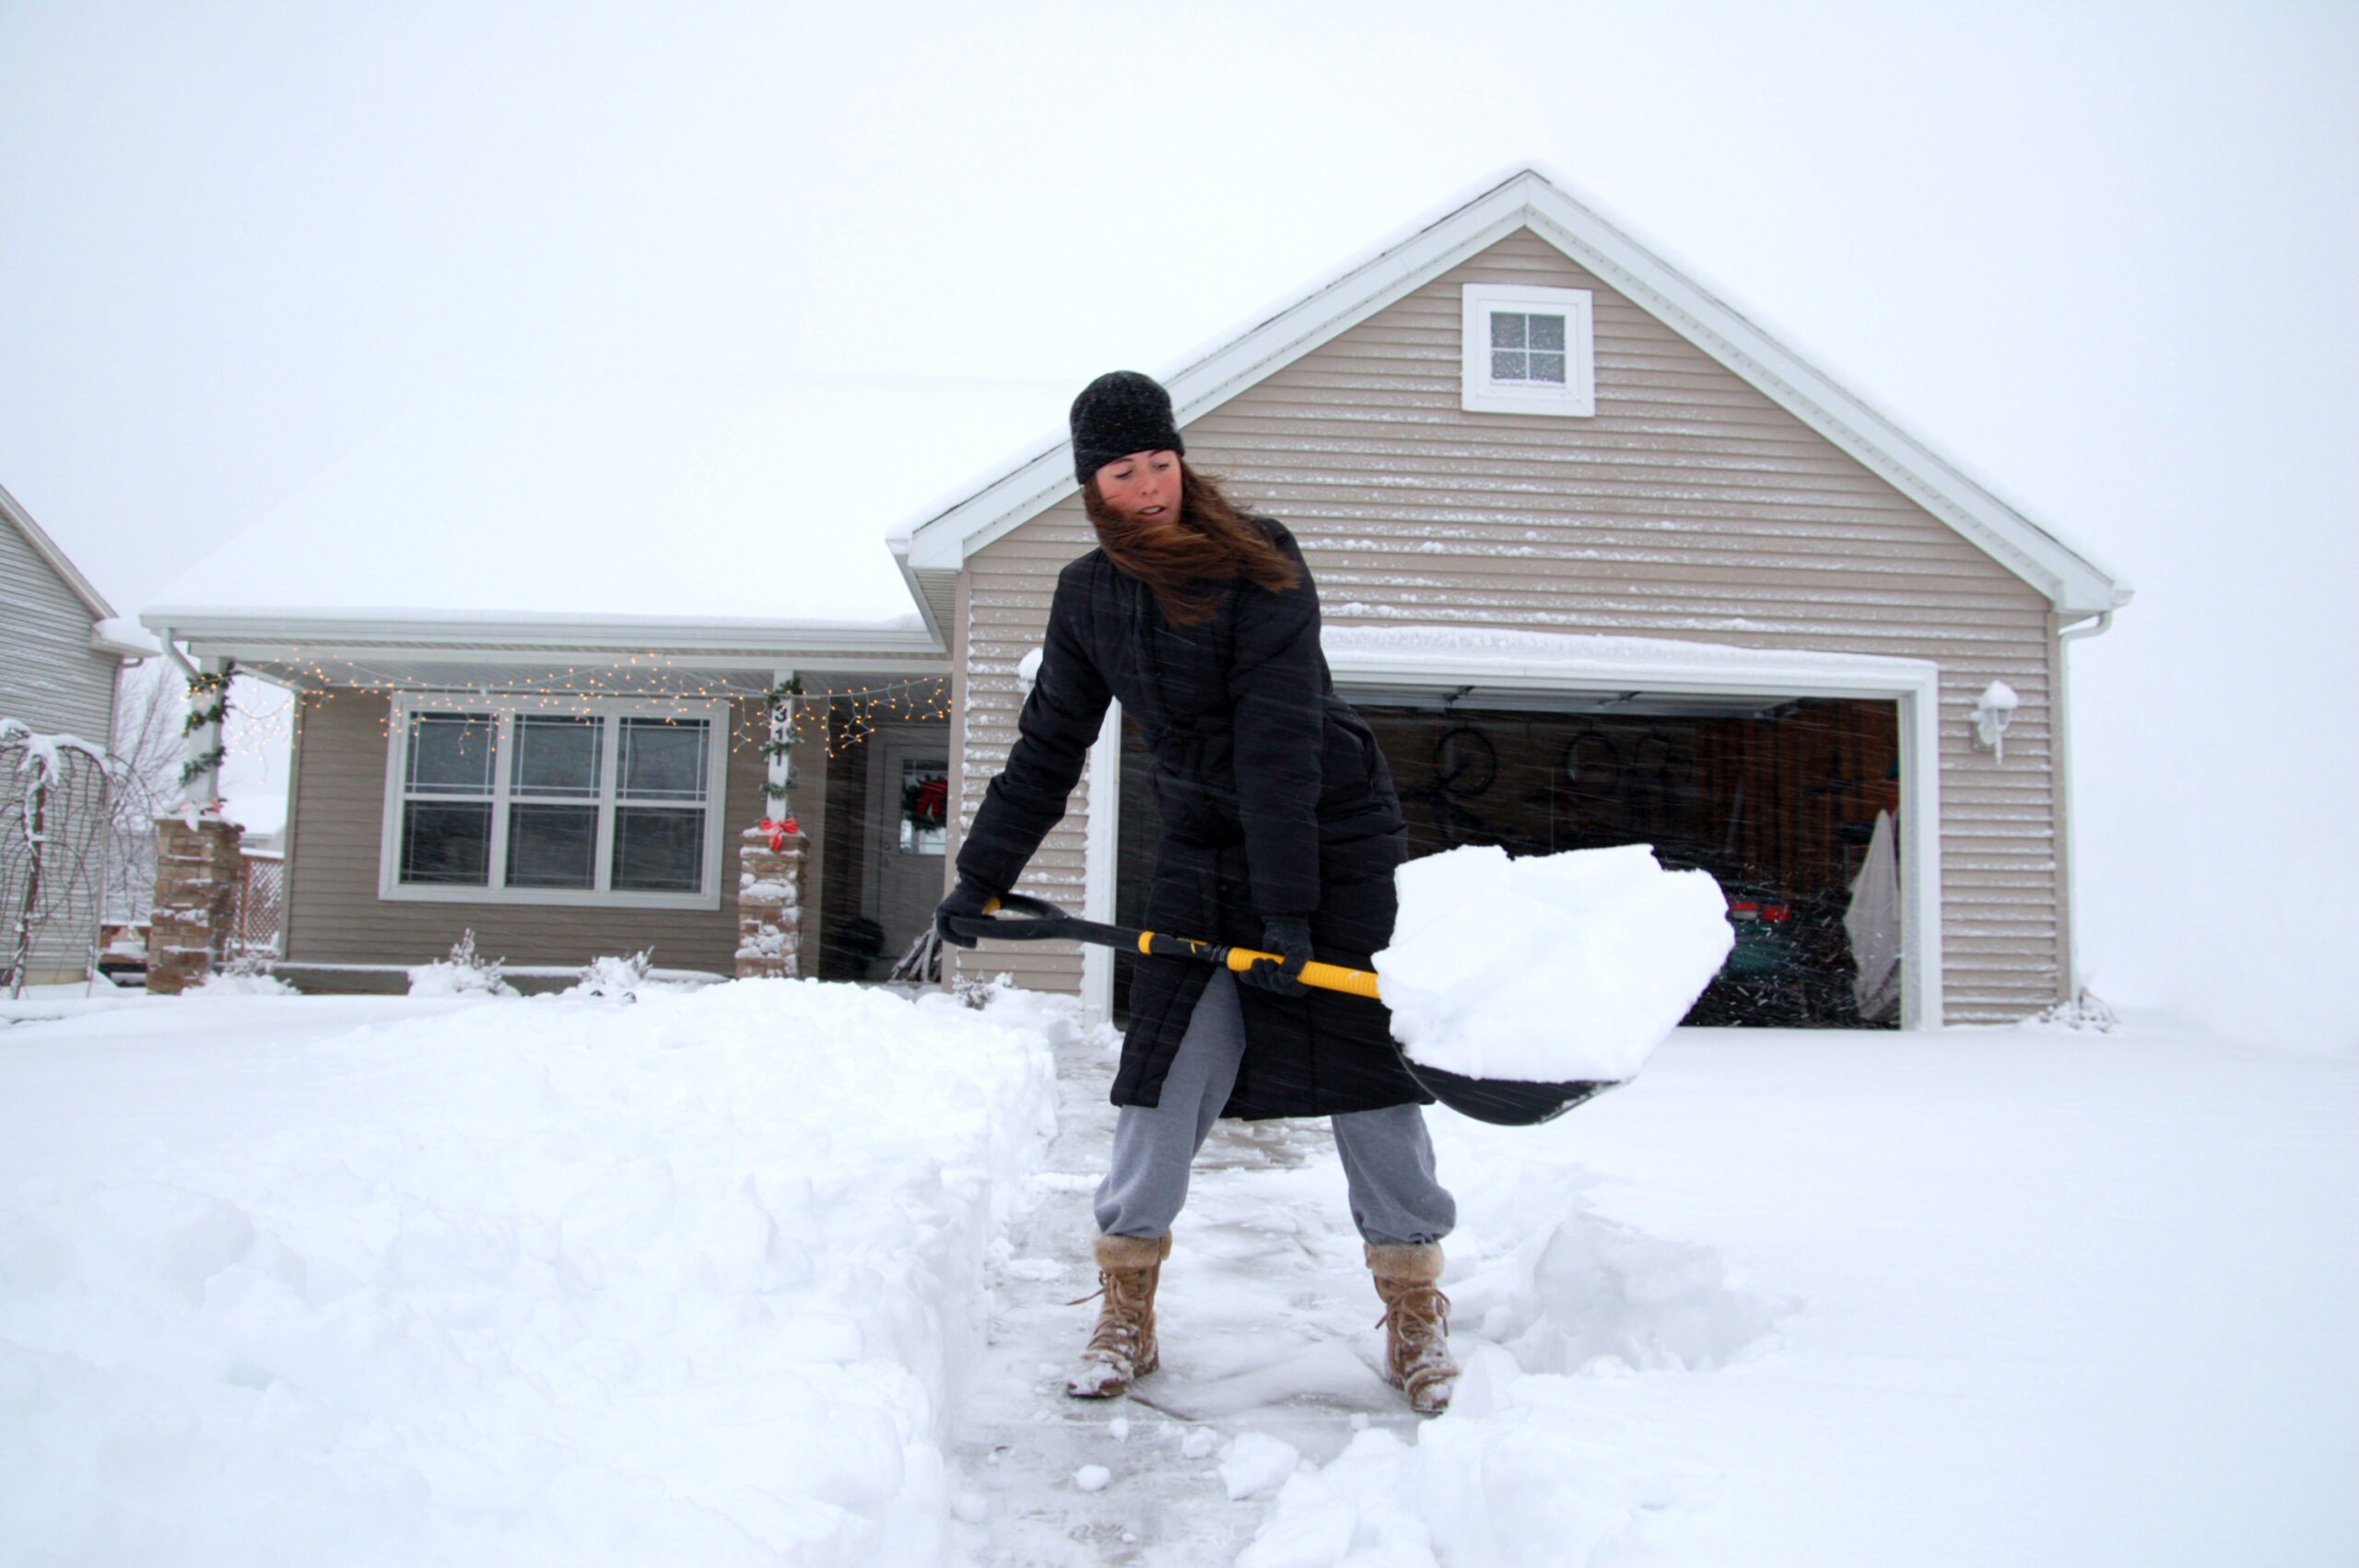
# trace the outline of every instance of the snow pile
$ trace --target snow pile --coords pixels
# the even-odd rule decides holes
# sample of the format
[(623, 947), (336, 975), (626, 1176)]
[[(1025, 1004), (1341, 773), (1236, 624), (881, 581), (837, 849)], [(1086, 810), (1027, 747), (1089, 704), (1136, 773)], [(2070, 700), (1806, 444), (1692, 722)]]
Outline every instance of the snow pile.
[(1382, 998), (1392, 1011), (1392, 1031), (1412, 1060), (1465, 1077), (1549, 1082), (1627, 1081), (1680, 1021), (1720, 968), (1734, 942), (1720, 888), (1704, 871), (1663, 871), (1647, 845), (1632, 845), (1513, 860), (1496, 847), (1466, 847), (1410, 861), (1396, 872), (1400, 906), (1392, 945), (1374, 955)]
[[(1583, 1563), (1668, 1562), (1684, 1508), (1701, 1494), (1709, 1477), (1698, 1468), (1649, 1455), (1617, 1424), (1582, 1412), (1583, 1387), (1565, 1378), (1499, 1378), (1500, 1353), (1485, 1346), (1461, 1381), (1453, 1411), (1418, 1429), (1414, 1446), (1382, 1427), (1364, 1430), (1327, 1467), (1297, 1469), (1278, 1493), (1274, 1513), (1237, 1561), (1237, 1568), (1338, 1568), (1381, 1564), (1386, 1568), (1567, 1568)], [(1470, 1404), (1483, 1407), (1479, 1416), (1459, 1413)]]
[(1461, 1202), (1461, 1227), (1447, 1245), (1455, 1351), (1464, 1369), (1449, 1412), (1415, 1427), (1412, 1443), (1383, 1428), (1360, 1432), (1329, 1465), (1267, 1466), (1258, 1474), (1284, 1480), (1273, 1512), (1237, 1568), (1334, 1568), (1364, 1562), (1414, 1568), (1471, 1564), (1560, 1568), (1581, 1563), (1679, 1560), (1693, 1505), (1708, 1493), (1712, 1475), (1610, 1413), (1606, 1394), (1641, 1373), (1708, 1373), (1755, 1360), (1770, 1344), (1785, 1305), (1733, 1287), (1719, 1255), (1701, 1246), (1649, 1235), (1594, 1213), (1585, 1195), (1595, 1179), (1579, 1165), (1517, 1159), (1532, 1136), (1450, 1122), (1436, 1129)]
[(1709, 1248), (1645, 1234), (1593, 1213), (1581, 1193), (1590, 1179), (1576, 1166), (1512, 1164), (1495, 1153), (1471, 1171), (1469, 1160), (1454, 1162), (1469, 1223), (1450, 1245), (1451, 1270), (1446, 1284), (1457, 1329), (1501, 1347), (1523, 1373), (1614, 1375), (1635, 1371), (1711, 1371), (1743, 1361), (1769, 1337), (1779, 1305), (1731, 1288), (1722, 1258)]
[[(26, 1561), (913, 1563), (940, 1558), (950, 1502), (942, 1445), (954, 1371), (980, 1353), (983, 1253), (1053, 1121), (1052, 1062), (1040, 1023), (1067, 1026), (1049, 998), (1005, 1010), (805, 982), (749, 981), (613, 1003), (556, 997), (489, 1001), (275, 1048), (269, 1072), (326, 1082), (246, 1133), (82, 1180), (21, 1176), (0, 1199), (0, 1534)], [(259, 1077), (254, 1058), (237, 1055), (223, 1070)]]
[(1237, 1501), (1277, 1489), (1298, 1467), (1302, 1456), (1293, 1445), (1267, 1433), (1250, 1431), (1241, 1433), (1231, 1442), (1216, 1470), (1230, 1501)]

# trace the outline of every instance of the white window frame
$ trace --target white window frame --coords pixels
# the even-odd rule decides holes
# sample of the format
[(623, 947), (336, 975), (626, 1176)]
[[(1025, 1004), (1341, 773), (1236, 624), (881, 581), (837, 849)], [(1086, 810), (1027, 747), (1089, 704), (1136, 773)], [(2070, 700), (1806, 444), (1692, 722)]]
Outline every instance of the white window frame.
[[(1468, 411), (1578, 417), (1595, 415), (1593, 292), (1586, 289), (1470, 283), (1462, 287), (1461, 323), (1461, 406)], [(1567, 329), (1567, 380), (1561, 388), (1546, 383), (1494, 380), (1491, 377), (1490, 316), (1496, 310), (1564, 316)]]
[[(536, 696), (523, 700), (456, 692), (395, 695), (387, 747), (378, 894), (381, 900), (409, 902), (555, 906), (711, 911), (721, 907), (730, 711), (727, 700), (687, 702), (592, 698), (552, 700)], [(630, 716), (706, 720), (708, 724), (704, 848), (698, 892), (614, 891), (604, 886), (612, 873), (613, 830), (617, 802), (620, 720)], [(515, 722), (519, 717), (596, 717), (606, 720), (601, 741), (598, 831), (593, 889), (511, 888), (504, 886)], [(406, 884), (400, 881), (400, 851), (411, 718), (417, 713), (494, 713), (496, 729), (487, 885)]]

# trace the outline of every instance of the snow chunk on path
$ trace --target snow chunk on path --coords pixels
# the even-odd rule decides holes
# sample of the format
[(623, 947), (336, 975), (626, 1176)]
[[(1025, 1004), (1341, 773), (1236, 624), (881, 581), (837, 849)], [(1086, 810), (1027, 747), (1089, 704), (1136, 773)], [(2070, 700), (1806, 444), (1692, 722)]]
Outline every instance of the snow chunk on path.
[(1392, 1031), (1413, 1061), (1472, 1078), (1547, 1082), (1628, 1081), (1686, 1013), (1726, 959), (1734, 941), (1723, 895), (1708, 872), (1664, 871), (1645, 844), (1511, 860), (1497, 847), (1465, 847), (1408, 862), (1395, 872), (1400, 902), (1392, 945), (1373, 956), (1382, 998), (1392, 1012)]
[[(644, 1563), (920, 1562), (942, 1556), (951, 1500), (941, 1444), (951, 1367), (981, 1352), (982, 1254), (998, 1210), (1016, 1200), (1053, 1113), (1053, 1065), (1035, 1000), (1003, 1011), (810, 982), (747, 981), (620, 1005), (586, 999), (497, 1000), (288, 1046), (211, 1045), (184, 1070), (278, 1085), (261, 1123), (119, 1176), (18, 1182), (0, 1211), (0, 1539), (35, 1561)], [(57, 1106), (56, 1117), (104, 1117), (106, 1106)]]

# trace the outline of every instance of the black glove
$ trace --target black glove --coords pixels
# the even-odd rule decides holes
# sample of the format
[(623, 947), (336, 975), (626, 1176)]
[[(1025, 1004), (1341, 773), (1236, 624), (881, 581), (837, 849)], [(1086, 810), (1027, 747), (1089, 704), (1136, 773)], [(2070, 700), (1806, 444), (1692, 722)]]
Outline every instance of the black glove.
[(1310, 989), (1297, 978), (1312, 955), (1312, 942), (1309, 920), (1301, 916), (1266, 917), (1263, 947), (1283, 955), (1283, 962), (1262, 957), (1238, 974), (1240, 980), (1285, 996), (1306, 996)]
[(953, 891), (940, 902), (934, 912), (934, 929), (944, 942), (968, 949), (977, 946), (977, 938), (955, 932), (950, 923), (953, 917), (983, 917), (987, 905), (1000, 895), (969, 876), (962, 875)]

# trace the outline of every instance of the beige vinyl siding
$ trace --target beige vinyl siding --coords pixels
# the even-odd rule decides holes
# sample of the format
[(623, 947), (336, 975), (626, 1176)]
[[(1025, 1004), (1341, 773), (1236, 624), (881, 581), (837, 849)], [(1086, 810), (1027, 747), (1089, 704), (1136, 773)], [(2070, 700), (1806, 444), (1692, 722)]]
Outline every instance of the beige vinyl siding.
[[(1330, 624), (1460, 626), (1612, 634), (1925, 659), (1940, 664), (1944, 1009), (1954, 1022), (2014, 1018), (2056, 1000), (2064, 985), (2058, 788), (2051, 765), (2055, 624), (2044, 596), (1731, 372), (1530, 232), (1520, 231), (1260, 382), (1186, 429), (1191, 462), (1226, 477), (1237, 499), (1284, 519), (1301, 540)], [(1597, 414), (1589, 419), (1467, 412), (1460, 407), (1461, 285), (1535, 284), (1594, 291)], [(964, 802), (970, 811), (1012, 735), (1015, 660), (1038, 642), (1056, 568), (1091, 543), (1075, 498), (994, 541), (969, 562), (973, 597), (961, 623), (972, 644)], [(1994, 677), (2022, 696), (2002, 763), (1970, 744), (1973, 701)], [(1034, 873), (1045, 887), (1079, 883), (1079, 802)]]
[[(118, 660), (90, 648), (93, 622), (90, 607), (51, 567), (10, 520), (0, 520), (0, 717), (18, 720), (38, 734), (69, 733), (103, 749), (111, 749)], [(72, 982), (84, 978), (97, 932), (99, 911), (93, 907), (75, 909), (40, 933), (28, 966), (28, 983)]]
[[(962, 766), (960, 776), (961, 825), (969, 820), (1013, 743), (1023, 695), (1016, 667), (1025, 654), (1041, 644), (1058, 570), (1095, 544), (1076, 497), (1027, 524), (970, 562), (962, 580), (953, 658), (956, 675), (965, 685), (956, 708), (962, 723), (955, 741)], [(1085, 836), (1094, 779), (1086, 769), (1062, 820), (1050, 834), (1029, 864), (1018, 890), (1080, 913), (1086, 891)], [(957, 969), (964, 975), (1011, 975), (1020, 986), (1071, 993), (1079, 988), (1082, 960), (1077, 943), (996, 944), (987, 952), (960, 954)]]
[(656, 965), (730, 975), (737, 942), (735, 834), (762, 815), (763, 763), (758, 752), (757, 704), (734, 703), (722, 815), (722, 902), (712, 912), (545, 905), (392, 901), (377, 896), (390, 700), (373, 693), (339, 691), (304, 695), (298, 706), (293, 816), (291, 821), (287, 960), (298, 964), (417, 964), (442, 956), (466, 928), (475, 930), (480, 951), (516, 965), (581, 965), (597, 956), (651, 949)]

